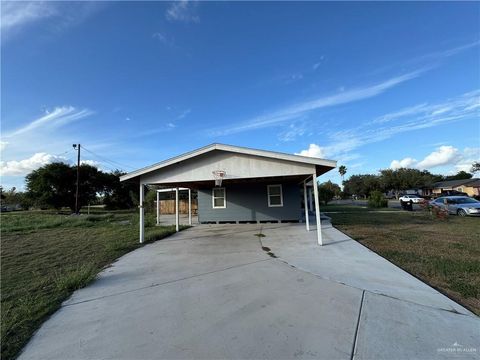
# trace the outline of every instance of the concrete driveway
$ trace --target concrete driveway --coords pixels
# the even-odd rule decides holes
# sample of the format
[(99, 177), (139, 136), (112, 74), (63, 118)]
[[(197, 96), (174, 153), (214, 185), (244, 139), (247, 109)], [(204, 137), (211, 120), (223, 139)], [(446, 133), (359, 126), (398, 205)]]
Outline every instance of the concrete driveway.
[[(20, 359), (279, 359), (305, 358), (326, 359), (467, 359), (480, 357), (480, 319), (467, 310), (331, 227), (324, 229), (325, 247), (315, 246), (315, 232), (307, 233), (301, 224), (265, 224), (261, 225), (200, 225), (130, 253), (105, 270), (92, 285), (75, 293), (39, 330), (21, 354)], [(266, 237), (254, 236), (261, 230)]]

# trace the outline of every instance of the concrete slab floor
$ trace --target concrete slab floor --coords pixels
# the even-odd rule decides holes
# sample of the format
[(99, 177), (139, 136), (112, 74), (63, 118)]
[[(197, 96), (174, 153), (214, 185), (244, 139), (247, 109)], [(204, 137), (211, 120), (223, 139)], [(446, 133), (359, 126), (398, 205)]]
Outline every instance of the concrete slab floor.
[[(461, 359), (480, 355), (480, 319), (465, 309), (333, 228), (326, 228), (323, 233), (328, 246), (315, 246), (316, 232), (306, 232), (302, 224), (248, 224), (242, 225), (200, 225), (127, 254), (103, 272), (93, 284), (76, 292), (39, 330), (21, 354), (19, 359), (259, 359), (314, 358), (319, 359), (367, 359), (378, 358), (399, 359), (412, 358), (433, 359), (451, 356), (450, 347), (475, 351), (462, 351)], [(271, 257), (262, 246), (279, 258)], [(261, 231), (266, 237), (255, 237)]]

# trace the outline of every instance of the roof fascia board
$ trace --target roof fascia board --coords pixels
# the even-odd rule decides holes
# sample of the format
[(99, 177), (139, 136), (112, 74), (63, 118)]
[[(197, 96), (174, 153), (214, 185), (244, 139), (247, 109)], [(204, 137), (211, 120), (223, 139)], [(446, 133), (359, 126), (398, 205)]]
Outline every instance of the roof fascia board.
[(120, 181), (125, 181), (162, 168), (203, 154), (215, 150), (219, 150), (236, 153), (270, 158), (308, 164), (317, 165), (335, 168), (337, 162), (333, 160), (329, 160), (304, 156), (287, 154), (283, 153), (270, 151), (253, 149), (242, 147), (220, 144), (215, 143), (177, 156), (163, 161), (150, 166), (145, 167), (126, 174), (120, 177)]

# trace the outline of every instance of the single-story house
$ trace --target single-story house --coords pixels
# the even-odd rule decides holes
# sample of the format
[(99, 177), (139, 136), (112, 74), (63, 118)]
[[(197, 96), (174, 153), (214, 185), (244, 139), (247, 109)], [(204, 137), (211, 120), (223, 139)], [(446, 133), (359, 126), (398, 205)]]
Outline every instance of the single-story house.
[(433, 184), (432, 189), (432, 194), (440, 194), (442, 191), (453, 190), (466, 193), (470, 196), (480, 196), (480, 178), (472, 178), (470, 179), (454, 180), (444, 181), (438, 182)]
[[(337, 167), (335, 161), (221, 144), (213, 144), (163, 161), (121, 176), (120, 181), (134, 181), (139, 184), (140, 198), (140, 242), (144, 241), (144, 185), (159, 185), (162, 191), (175, 191), (177, 208), (178, 209), (179, 192), (188, 192), (188, 198), (191, 199), (191, 192), (196, 191), (198, 206), (198, 222), (203, 223), (232, 223), (305, 221), (307, 230), (309, 230), (309, 213), (313, 204), (307, 199), (314, 199), (318, 243), (322, 245), (320, 214), (318, 199), (317, 177)], [(178, 210), (176, 213), (176, 223), (178, 231), (179, 219)], [(313, 196), (311, 196), (309, 189), (313, 189)], [(189, 218), (191, 224), (191, 211)]]

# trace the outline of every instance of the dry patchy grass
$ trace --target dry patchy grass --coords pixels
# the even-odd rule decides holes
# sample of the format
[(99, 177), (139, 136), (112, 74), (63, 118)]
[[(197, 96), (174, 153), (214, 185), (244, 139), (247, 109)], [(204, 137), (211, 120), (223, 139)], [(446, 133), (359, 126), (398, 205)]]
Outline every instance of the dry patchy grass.
[[(125, 212), (77, 216), (59, 215), (46, 212), (19, 212), (13, 213), (1, 214), (1, 341), (1, 359), (12, 359), (46, 318), (55, 311), (72, 292), (86, 285), (94, 279), (99, 271), (124, 254), (141, 246), (138, 242), (138, 214)], [(151, 241), (163, 238), (175, 232), (175, 226), (155, 227), (153, 216), (147, 216), (146, 227), (146, 240)]]

